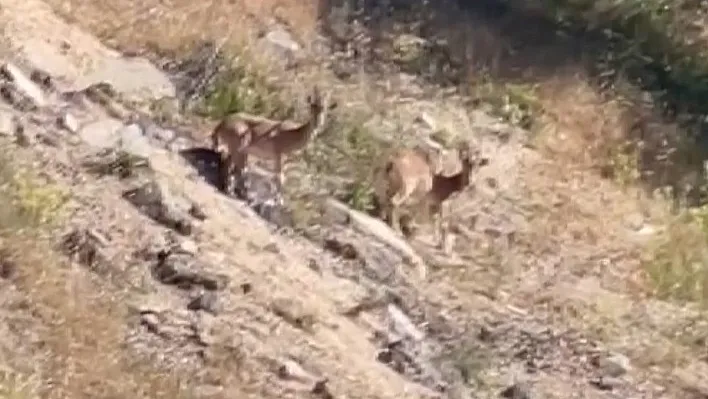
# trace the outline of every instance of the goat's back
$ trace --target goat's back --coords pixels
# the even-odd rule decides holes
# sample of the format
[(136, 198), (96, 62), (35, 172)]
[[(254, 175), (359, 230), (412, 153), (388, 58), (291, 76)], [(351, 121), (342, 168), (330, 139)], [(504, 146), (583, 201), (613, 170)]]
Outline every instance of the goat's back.
[[(236, 113), (225, 117), (216, 127), (213, 134), (220, 142), (220, 146), (227, 146), (230, 152), (236, 151), (240, 148), (246, 148), (254, 142), (261, 140), (263, 136), (271, 132), (279, 122), (271, 119), (244, 113)], [(272, 148), (263, 148), (255, 155), (263, 157), (271, 157)], [(262, 140), (266, 142), (262, 147), (268, 147), (269, 140)]]

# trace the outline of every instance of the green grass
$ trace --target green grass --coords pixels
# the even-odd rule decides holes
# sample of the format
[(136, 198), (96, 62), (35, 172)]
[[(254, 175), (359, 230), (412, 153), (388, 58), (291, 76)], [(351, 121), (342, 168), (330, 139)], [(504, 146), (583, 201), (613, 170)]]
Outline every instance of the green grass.
[(226, 73), (221, 76), (214, 90), (205, 98), (201, 113), (217, 119), (233, 113), (244, 112), (274, 118), (290, 118), (295, 114), (294, 104), (288, 104), (282, 99), (277, 86), (268, 82), (266, 76), (258, 72), (257, 67), (243, 62), (236, 61)]

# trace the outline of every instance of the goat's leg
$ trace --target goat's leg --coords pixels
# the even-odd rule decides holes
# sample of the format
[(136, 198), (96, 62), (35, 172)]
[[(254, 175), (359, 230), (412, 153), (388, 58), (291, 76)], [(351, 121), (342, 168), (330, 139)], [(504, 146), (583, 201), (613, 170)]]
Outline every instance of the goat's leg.
[(437, 246), (440, 247), (441, 241), (441, 227), (440, 223), (441, 219), (439, 214), (438, 213), (434, 213), (432, 214), (433, 224), (433, 230), (434, 240)]
[(278, 203), (283, 206), (284, 188), (285, 178), (283, 170), (283, 154), (277, 154), (275, 158), (276, 187), (278, 199)]
[(276, 155), (275, 160), (276, 183), (276, 188), (282, 196), (283, 190), (285, 177), (283, 171), (283, 164), (282, 155), (278, 154), (280, 155)]
[(228, 195), (229, 193), (229, 187), (230, 179), (232, 171), (232, 158), (227, 152), (226, 154), (222, 153), (219, 159), (218, 169), (217, 188), (222, 192)]
[(238, 198), (243, 200), (247, 198), (246, 178), (247, 162), (248, 156), (246, 152), (237, 151), (236, 153), (232, 155), (233, 160), (232, 163), (234, 171), (232, 172), (235, 176), (236, 183), (235, 192)]
[(400, 194), (396, 194), (391, 199), (389, 205), (389, 211), (388, 222), (391, 227), (398, 232), (402, 232), (400, 222), (399, 208), (402, 203), (403, 202), (401, 198), (404, 198)]
[(443, 252), (447, 254), (448, 252), (447, 243), (448, 245), (448, 238), (446, 221), (446, 217), (447, 213), (445, 204), (441, 204), (438, 211), (437, 216), (437, 229), (439, 233), (439, 237), (438, 246)]
[(390, 205), (386, 198), (382, 196), (378, 196), (377, 199), (378, 215), (381, 220), (390, 225)]
[(388, 219), (389, 219), (389, 225), (396, 231), (402, 233), (402, 232), (400, 224), (399, 205), (392, 204), (390, 208)]

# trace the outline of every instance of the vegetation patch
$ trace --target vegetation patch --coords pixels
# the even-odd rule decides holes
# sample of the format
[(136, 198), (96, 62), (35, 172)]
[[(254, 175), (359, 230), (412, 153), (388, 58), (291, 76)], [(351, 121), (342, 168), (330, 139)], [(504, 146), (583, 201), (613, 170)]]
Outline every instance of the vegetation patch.
[(487, 75), (475, 83), (473, 90), (475, 97), (486, 105), (490, 106), (489, 111), (503, 120), (512, 125), (529, 130), (533, 130), (536, 126), (539, 117), (543, 111), (543, 107), (537, 92), (539, 86), (535, 84), (507, 83), (496, 81)]
[[(373, 169), (381, 153), (382, 143), (366, 126), (367, 116), (337, 109), (329, 112), (326, 124), (319, 135), (298, 156), (288, 158), (288, 177), (287, 194), (293, 207), (298, 208), (301, 215), (310, 215), (309, 209), (314, 205), (312, 197), (332, 196), (343, 200), (356, 209), (367, 211), (373, 208), (371, 180)], [(231, 69), (220, 78), (213, 91), (206, 96), (201, 107), (202, 113), (216, 119), (238, 112), (243, 112), (275, 119), (297, 119), (305, 116), (303, 103), (286, 100), (283, 88), (258, 72), (258, 67), (241, 61), (235, 63)], [(302, 92), (291, 96), (303, 101), (307, 93)]]
[(32, 228), (52, 223), (58, 220), (61, 215), (62, 208), (69, 199), (68, 193), (56, 185), (45, 181), (30, 170), (13, 168), (7, 159), (0, 159), (0, 196), (5, 197), (5, 206), (0, 213), (0, 227), (4, 229), (19, 229)]
[(703, 306), (708, 305), (708, 205), (697, 208), (683, 211), (674, 221), (669, 224), (666, 231), (655, 242), (648, 257), (644, 261), (644, 266), (654, 294), (659, 298), (672, 300), (697, 302)]
[(232, 113), (243, 112), (271, 118), (288, 118), (294, 116), (296, 104), (289, 104), (282, 98), (278, 86), (269, 82), (266, 76), (258, 72), (257, 67), (237, 59), (225, 74), (221, 75), (214, 88), (206, 97), (202, 107), (198, 112), (216, 119), (222, 118)]
[(84, 165), (90, 173), (93, 173), (99, 176), (116, 176), (121, 179), (129, 178), (134, 176), (141, 170), (149, 170), (148, 165), (148, 160), (142, 157), (137, 156), (122, 150), (107, 149), (96, 156), (97, 160), (93, 160), (85, 163)]

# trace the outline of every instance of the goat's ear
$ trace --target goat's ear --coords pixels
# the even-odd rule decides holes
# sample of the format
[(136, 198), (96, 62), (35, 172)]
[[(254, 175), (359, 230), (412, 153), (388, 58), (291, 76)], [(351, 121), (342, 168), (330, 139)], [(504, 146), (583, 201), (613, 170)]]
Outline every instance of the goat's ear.
[(338, 108), (338, 102), (335, 100), (331, 100), (328, 106), (329, 110), (333, 110), (337, 108)]
[(489, 163), (489, 159), (490, 158), (484, 157), (479, 160), (479, 166), (487, 166)]

